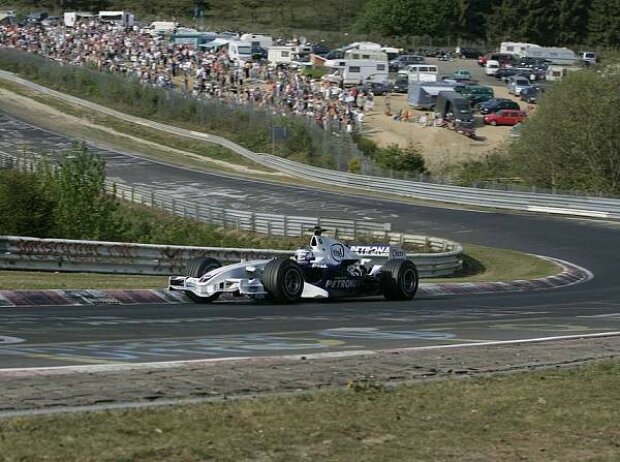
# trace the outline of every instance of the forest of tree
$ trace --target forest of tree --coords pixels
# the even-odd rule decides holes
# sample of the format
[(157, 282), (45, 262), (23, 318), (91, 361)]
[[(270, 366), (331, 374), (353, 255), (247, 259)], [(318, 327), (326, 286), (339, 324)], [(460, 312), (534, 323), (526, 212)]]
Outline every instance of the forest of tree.
[(285, 28), (323, 31), (352, 32), (392, 38), (398, 43), (414, 37), (431, 39), (434, 43), (481, 42), (496, 44), (503, 40), (529, 41), (543, 45), (568, 45), (617, 46), (620, 42), (620, 0), (0, 0), (0, 5), (17, 7), (27, 11), (46, 9), (54, 12), (79, 10), (128, 9), (144, 18), (173, 18), (181, 21), (199, 19), (205, 23), (274, 30)]

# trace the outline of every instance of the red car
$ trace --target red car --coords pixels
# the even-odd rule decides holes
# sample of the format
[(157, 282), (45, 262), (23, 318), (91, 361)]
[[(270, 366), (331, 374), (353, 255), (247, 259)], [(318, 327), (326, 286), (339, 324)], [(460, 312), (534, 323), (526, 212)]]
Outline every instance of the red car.
[(495, 113), (491, 113), (484, 116), (484, 123), (489, 124), (494, 126), (499, 125), (508, 125), (512, 126), (522, 122), (527, 116), (524, 111), (516, 110), (511, 110), (505, 109), (499, 111)]

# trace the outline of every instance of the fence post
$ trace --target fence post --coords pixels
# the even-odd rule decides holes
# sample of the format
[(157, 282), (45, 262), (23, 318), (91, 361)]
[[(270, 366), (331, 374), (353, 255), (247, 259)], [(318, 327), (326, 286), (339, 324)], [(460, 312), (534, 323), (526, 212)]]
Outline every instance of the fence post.
[(175, 216), (176, 214), (176, 201), (173, 197), (172, 199), (172, 203), (171, 201), (172, 207), (172, 212)]
[(199, 210), (199, 206), (197, 202), (195, 205), (195, 217), (198, 222), (200, 219)]
[(155, 202), (154, 198), (154, 194), (155, 194), (152, 190), (151, 193), (151, 207), (154, 207), (154, 202)]
[(285, 214), (283, 218), (284, 232), (284, 236), (287, 237), (288, 237), (287, 230), (287, 217)]

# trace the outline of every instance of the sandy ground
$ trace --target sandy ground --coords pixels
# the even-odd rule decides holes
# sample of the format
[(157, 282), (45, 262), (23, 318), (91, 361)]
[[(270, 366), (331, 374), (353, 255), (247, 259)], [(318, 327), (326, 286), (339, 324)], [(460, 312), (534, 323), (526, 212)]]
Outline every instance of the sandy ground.
[[(478, 159), (510, 139), (510, 127), (479, 126), (476, 130), (478, 140), (473, 140), (446, 128), (438, 127), (426, 127), (414, 122), (400, 122), (385, 114), (385, 97), (376, 97), (375, 110), (367, 115), (365, 119), (365, 134), (381, 146), (385, 146), (393, 143), (403, 146), (413, 142), (419, 144), (429, 169), (434, 172), (440, 171), (449, 164), (459, 163), (466, 160)], [(453, 62), (440, 62), (435, 59), (427, 58), (427, 62), (438, 65), (440, 75), (452, 74), (456, 69), (468, 69), (472, 74), (473, 78), (479, 80), (480, 84), (492, 86), (496, 97), (510, 98), (518, 102), (524, 111), (528, 108), (520, 100), (509, 94), (502, 82), (485, 75), (482, 68), (478, 66), (475, 60), (457, 60)], [(426, 112), (412, 110), (407, 103), (407, 94), (391, 94), (390, 99), (390, 104), (393, 114), (401, 109), (413, 111), (415, 120)]]

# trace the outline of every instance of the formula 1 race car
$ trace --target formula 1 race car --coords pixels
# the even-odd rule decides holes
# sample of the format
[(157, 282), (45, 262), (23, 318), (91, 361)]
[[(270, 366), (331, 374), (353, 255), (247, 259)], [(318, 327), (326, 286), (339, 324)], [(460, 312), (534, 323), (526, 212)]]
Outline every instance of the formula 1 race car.
[[(323, 229), (315, 226), (309, 247), (298, 248), (293, 257), (285, 256), (270, 259), (249, 261), (223, 266), (214, 258), (197, 258), (188, 263), (185, 276), (173, 276), (169, 278), (168, 290), (183, 291), (192, 300), (199, 303), (210, 303), (224, 293), (259, 299), (267, 298), (277, 303), (294, 303), (302, 299), (341, 298), (381, 295), (390, 300), (411, 300), (417, 291), (419, 279), (416, 265), (406, 258), (406, 253), (397, 246), (369, 245), (357, 245), (349, 247), (331, 238), (322, 236)], [(382, 264), (376, 260), (384, 260)]]

